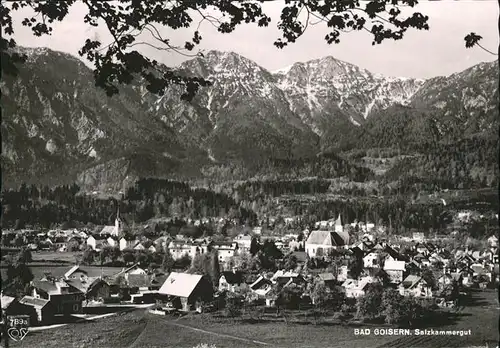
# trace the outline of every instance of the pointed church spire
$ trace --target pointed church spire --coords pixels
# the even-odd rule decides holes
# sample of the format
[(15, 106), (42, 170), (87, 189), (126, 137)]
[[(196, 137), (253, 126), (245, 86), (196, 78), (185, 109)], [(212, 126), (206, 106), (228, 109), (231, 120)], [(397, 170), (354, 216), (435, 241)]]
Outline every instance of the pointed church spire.
[(339, 214), (337, 219), (335, 223), (336, 226), (342, 226), (341, 217), (341, 215)]
[(121, 228), (121, 222), (119, 214), (119, 205), (118, 203), (116, 219), (115, 220), (115, 224), (114, 235), (117, 236), (120, 234)]
[(337, 232), (341, 232), (343, 231), (343, 227), (341, 219), (341, 215), (339, 214), (337, 219), (335, 223), (335, 231)]

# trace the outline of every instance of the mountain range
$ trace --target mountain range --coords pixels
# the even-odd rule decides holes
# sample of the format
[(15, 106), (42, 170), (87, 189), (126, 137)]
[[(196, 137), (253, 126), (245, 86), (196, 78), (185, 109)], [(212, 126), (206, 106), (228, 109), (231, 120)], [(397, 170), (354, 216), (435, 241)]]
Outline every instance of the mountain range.
[(93, 73), (83, 62), (73, 56), (43, 48), (19, 48), (30, 57), (20, 68), (20, 74), (15, 78), (6, 76), (1, 81), (3, 115), (2, 120), (2, 174), (4, 186), (17, 185), (22, 181), (55, 184), (74, 180), (93, 190), (119, 189), (138, 177), (176, 176), (181, 177), (203, 176), (206, 168), (238, 164), (245, 168), (265, 164), (268, 159), (311, 158), (320, 153), (375, 147), (408, 147), (411, 143), (453, 141), (479, 134), (495, 135), (498, 128), (498, 62), (482, 63), (450, 76), (432, 78), (428, 80), (382, 76), (331, 57), (296, 63), (289, 67), (271, 72), (237, 53), (212, 51), (203, 56), (185, 62), (178, 67), (180, 73), (202, 77), (212, 82), (212, 86), (202, 88), (191, 102), (180, 101), (181, 90), (174, 87), (161, 96), (149, 93), (139, 80), (121, 89), (119, 95), (109, 98), (94, 86)]

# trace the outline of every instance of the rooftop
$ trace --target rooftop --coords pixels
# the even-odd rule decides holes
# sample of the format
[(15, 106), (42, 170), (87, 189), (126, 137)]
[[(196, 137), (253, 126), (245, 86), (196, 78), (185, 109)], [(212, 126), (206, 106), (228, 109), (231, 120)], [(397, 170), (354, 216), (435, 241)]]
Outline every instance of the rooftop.
[(50, 301), (48, 300), (37, 298), (35, 298), (31, 296), (25, 296), (19, 301), (20, 303), (36, 307), (41, 308), (42, 308), (47, 305)]
[(160, 288), (159, 293), (162, 294), (181, 297), (189, 297), (196, 287), (201, 280), (203, 276), (194, 274), (172, 272)]

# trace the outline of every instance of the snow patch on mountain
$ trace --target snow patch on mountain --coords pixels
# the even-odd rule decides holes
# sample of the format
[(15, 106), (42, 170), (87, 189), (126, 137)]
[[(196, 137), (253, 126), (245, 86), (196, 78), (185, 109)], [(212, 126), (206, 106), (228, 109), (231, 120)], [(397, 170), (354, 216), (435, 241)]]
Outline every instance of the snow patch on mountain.
[(56, 152), (58, 147), (53, 139), (49, 139), (51, 140), (48, 140), (45, 147), (46, 151), (47, 151), (52, 154)]
[(216, 160), (213, 154), (213, 150), (210, 148), (208, 148), (207, 153), (208, 153), (208, 157), (212, 162), (216, 162)]

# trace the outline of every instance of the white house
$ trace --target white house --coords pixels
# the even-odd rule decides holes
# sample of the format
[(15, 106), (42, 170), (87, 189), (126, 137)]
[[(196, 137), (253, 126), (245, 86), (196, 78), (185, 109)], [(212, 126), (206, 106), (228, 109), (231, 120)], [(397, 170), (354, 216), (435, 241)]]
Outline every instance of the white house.
[(345, 296), (348, 298), (357, 298), (365, 295), (367, 285), (375, 281), (370, 277), (366, 277), (358, 281), (358, 280), (351, 279), (347, 279), (342, 285), (345, 291)]
[(373, 223), (366, 223), (366, 230), (367, 232), (371, 231), (375, 228), (375, 224)]
[(324, 221), (320, 221), (315, 223), (315, 228), (330, 228), (334, 227), (333, 231), (338, 232), (343, 232), (344, 230), (341, 220), (340, 214), (339, 214), (337, 219), (335, 220), (331, 219), (331, 220)]
[(107, 243), (112, 247), (117, 247), (119, 246), (119, 242), (118, 238), (114, 236), (110, 236), (107, 240)]
[(252, 237), (251, 235), (245, 235), (241, 234), (237, 236), (233, 241), (237, 243), (239, 249), (244, 251), (248, 251), (250, 250)]
[(96, 235), (94, 236), (92, 235), (88, 237), (86, 241), (86, 244), (92, 248), (93, 250), (98, 251), (102, 250), (104, 247), (104, 246), (108, 245), (105, 237), (104, 236)]
[(132, 237), (122, 237), (119, 241), (119, 246), (121, 251), (123, 251), (125, 249), (132, 249), (138, 242), (138, 240)]
[(363, 262), (364, 268), (373, 268), (382, 266), (379, 263), (379, 257), (380, 253), (376, 251), (371, 251), (373, 252), (370, 252), (363, 257)]
[(257, 280), (250, 285), (250, 287), (251, 291), (260, 296), (266, 296), (272, 289), (272, 282), (262, 276), (259, 276)]
[(261, 235), (262, 233), (262, 227), (255, 227), (252, 229), (252, 233), (257, 235)]
[(146, 271), (138, 266), (138, 264), (134, 264), (134, 265), (127, 268), (123, 268), (122, 271), (121, 271), (113, 276), (113, 278), (115, 278), (119, 276), (123, 276), (126, 281), (128, 282), (129, 278), (129, 275), (146, 275), (147, 273)]
[(232, 243), (215, 243), (212, 245), (214, 249), (216, 249), (218, 252), (219, 261), (223, 263), (227, 262), (231, 257), (233, 257), (238, 249), (238, 244), (234, 242)]
[(219, 288), (218, 286), (219, 291), (225, 291), (235, 292), (243, 286), (245, 285), (243, 278), (243, 273), (236, 271), (234, 268), (233, 271), (222, 272), (219, 281)]
[(181, 258), (185, 255), (187, 255), (191, 257), (193, 256), (191, 252), (191, 246), (186, 243), (187, 242), (177, 241), (171, 241), (168, 247), (168, 250), (174, 260), (177, 260)]
[(493, 235), (489, 237), (488, 240), (487, 240), (490, 247), (498, 247), (498, 240), (497, 236)]
[(398, 289), (402, 296), (411, 296), (425, 298), (432, 298), (432, 290), (430, 286), (426, 282), (423, 278), (415, 275), (408, 275), (399, 286)]
[(183, 241), (176, 240), (169, 243), (169, 251), (173, 259), (177, 260), (181, 258), (185, 255), (187, 255), (192, 258), (198, 253), (202, 254), (208, 252), (208, 245), (205, 243), (195, 243)]
[(347, 280), (348, 276), (348, 266), (346, 265), (342, 265), (338, 270), (337, 280), (340, 282)]
[(390, 278), (392, 283), (399, 283), (403, 281), (403, 275), (405, 271), (405, 261), (386, 260), (384, 264), (384, 271), (388, 274)]
[(425, 239), (425, 234), (422, 232), (414, 232), (413, 235), (413, 241), (423, 242)]

